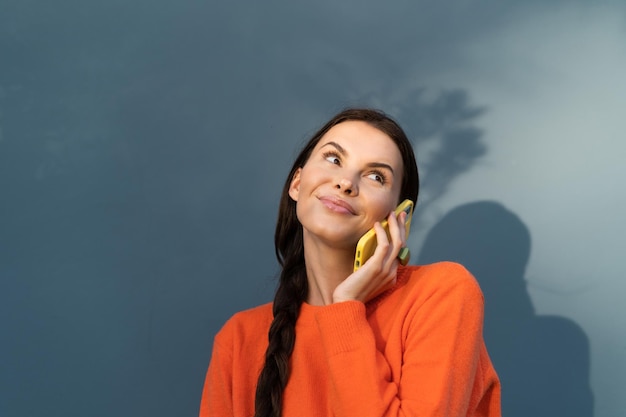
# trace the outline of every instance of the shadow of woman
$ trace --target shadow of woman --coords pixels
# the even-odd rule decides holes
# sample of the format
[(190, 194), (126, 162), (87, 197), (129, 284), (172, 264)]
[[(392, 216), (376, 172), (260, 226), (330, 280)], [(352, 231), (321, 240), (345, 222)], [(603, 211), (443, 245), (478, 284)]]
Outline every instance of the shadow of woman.
[(456, 261), (466, 266), (477, 278), (485, 296), (485, 322), (484, 335), (492, 360), (502, 382), (502, 414), (507, 417), (553, 417), (557, 416), (588, 417), (593, 416), (593, 397), (589, 384), (589, 344), (587, 336), (577, 324), (563, 317), (536, 315), (526, 288), (524, 276), (529, 256), (531, 241), (528, 229), (516, 215), (497, 202), (479, 201), (458, 206), (445, 215), (428, 233), (418, 259), (420, 264), (446, 260)]

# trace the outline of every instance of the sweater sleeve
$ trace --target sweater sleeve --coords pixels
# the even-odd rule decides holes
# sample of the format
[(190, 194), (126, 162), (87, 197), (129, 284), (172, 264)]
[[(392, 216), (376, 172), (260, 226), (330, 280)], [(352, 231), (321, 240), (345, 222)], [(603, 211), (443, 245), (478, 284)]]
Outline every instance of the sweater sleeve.
[(232, 383), (233, 379), (232, 370), (232, 349), (227, 349), (222, 345), (223, 341), (220, 339), (218, 334), (215, 339), (213, 347), (213, 352), (206, 376), (201, 400), (199, 417), (206, 417), (221, 416), (226, 417), (234, 415), (232, 400)]
[(365, 304), (357, 302), (345, 302), (332, 305), (317, 314), (317, 319), (332, 381), (334, 411), (338, 417), (354, 416), (369, 417), (415, 416), (424, 417), (454, 417), (467, 415), (479, 363), (482, 344), (483, 298), (477, 283), (469, 273), (462, 268), (460, 279), (446, 280), (408, 310), (404, 319), (405, 330), (400, 383), (392, 382), (390, 366), (382, 352), (377, 350), (375, 336), (367, 320)]

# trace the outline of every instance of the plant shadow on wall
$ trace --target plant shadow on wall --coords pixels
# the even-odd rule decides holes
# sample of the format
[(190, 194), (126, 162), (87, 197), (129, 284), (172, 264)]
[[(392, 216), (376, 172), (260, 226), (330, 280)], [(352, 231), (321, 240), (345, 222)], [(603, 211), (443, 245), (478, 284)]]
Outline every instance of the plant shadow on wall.
[(516, 215), (497, 202), (479, 201), (456, 207), (444, 216), (428, 233), (417, 263), (428, 263), (443, 260), (451, 260), (462, 263), (473, 273), (479, 282), (485, 297), (485, 338), (490, 355), (501, 379), (503, 416), (512, 417), (552, 417), (556, 416), (589, 417), (593, 416), (593, 397), (589, 383), (589, 340), (577, 324), (564, 317), (536, 315), (526, 288), (524, 277), (530, 251), (531, 239), (528, 229)]
[(487, 153), (487, 146), (483, 140), (483, 131), (475, 125), (476, 119), (486, 112), (486, 107), (473, 105), (467, 91), (463, 89), (454, 89), (441, 91), (433, 96), (427, 89), (419, 88), (411, 91), (401, 99), (389, 97), (377, 100), (373, 99), (367, 100), (391, 112), (405, 129), (415, 148), (420, 177), (420, 188), (418, 205), (414, 215), (413, 229), (421, 228), (425, 222), (421, 220), (430, 207), (434, 207), (437, 200), (445, 194), (453, 180), (467, 171)]

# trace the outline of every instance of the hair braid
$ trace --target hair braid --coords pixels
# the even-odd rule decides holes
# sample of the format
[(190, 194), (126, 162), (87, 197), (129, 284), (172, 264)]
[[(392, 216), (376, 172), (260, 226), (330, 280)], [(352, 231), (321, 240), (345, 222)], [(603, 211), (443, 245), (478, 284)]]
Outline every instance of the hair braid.
[(268, 333), (268, 346), (265, 356), (265, 363), (257, 382), (254, 417), (280, 417), (282, 412), (283, 392), (289, 378), (290, 370), (290, 358), (294, 349), (296, 337), (295, 329), (301, 306), (308, 294), (308, 284), (304, 257), (303, 236), (302, 226), (298, 220), (296, 213), (296, 204), (288, 194), (291, 182), (297, 170), (304, 166), (316, 145), (328, 130), (339, 123), (350, 120), (357, 120), (366, 122), (388, 135), (397, 145), (403, 160), (404, 171), (400, 199), (409, 198), (416, 202), (419, 185), (419, 180), (412, 146), (402, 129), (390, 118), (380, 111), (369, 109), (346, 109), (327, 122), (308, 142), (295, 160), (282, 192), (275, 235), (275, 249), (277, 258), (282, 268), (278, 287), (273, 304), (273, 320)]
[[(298, 223), (294, 211), (288, 211), (287, 219), (279, 219), (276, 230), (275, 239), (275, 245), (278, 259), (282, 267), (279, 286), (276, 292), (273, 305), (273, 313), (274, 317), (268, 335), (269, 343), (265, 357), (265, 365), (260, 374), (257, 385), (255, 404), (255, 417), (281, 417), (283, 391), (287, 383), (289, 375), (289, 362), (295, 343), (295, 328), (301, 305), (305, 299), (308, 291), (308, 286), (305, 268), (302, 240), (302, 230)], [(294, 201), (283, 201), (289, 205), (295, 205)]]

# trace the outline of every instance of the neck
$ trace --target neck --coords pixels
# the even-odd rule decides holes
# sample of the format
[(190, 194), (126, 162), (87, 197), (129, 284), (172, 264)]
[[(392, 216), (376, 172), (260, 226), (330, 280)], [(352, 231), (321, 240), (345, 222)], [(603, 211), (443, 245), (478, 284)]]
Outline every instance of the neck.
[(334, 247), (330, 247), (318, 241), (314, 241), (305, 237), (304, 240), (304, 254), (308, 284), (308, 288), (307, 303), (313, 305), (327, 305), (333, 303), (333, 293), (336, 287), (353, 272), (354, 252), (354, 248), (346, 249), (339, 249)]

